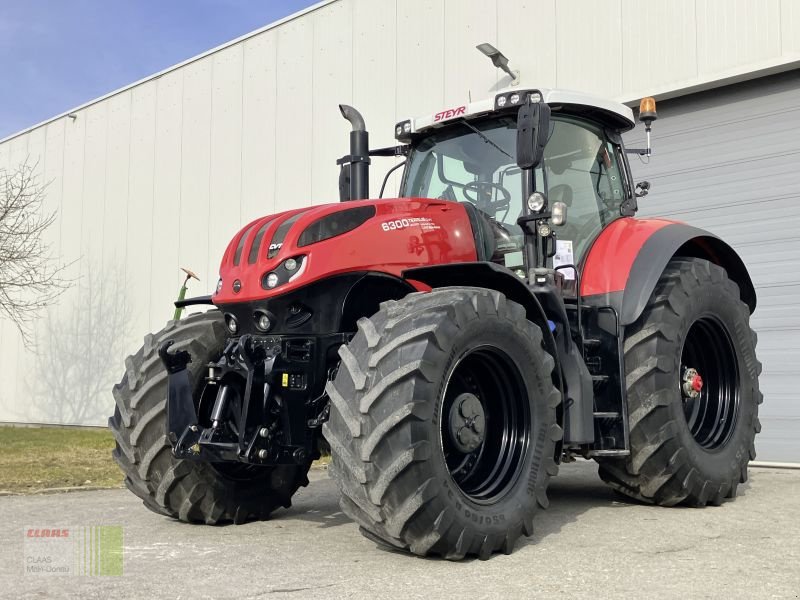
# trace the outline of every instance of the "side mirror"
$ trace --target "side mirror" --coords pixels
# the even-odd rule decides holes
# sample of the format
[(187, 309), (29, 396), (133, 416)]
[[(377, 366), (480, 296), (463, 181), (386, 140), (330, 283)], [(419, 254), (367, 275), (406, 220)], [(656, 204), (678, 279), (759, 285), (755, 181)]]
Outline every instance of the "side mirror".
[(650, 187), (650, 181), (642, 181), (636, 183), (634, 195), (638, 198), (641, 198), (648, 195)]
[(549, 132), (550, 116), (551, 111), (549, 105), (543, 102), (533, 103), (529, 101), (519, 108), (517, 122), (517, 165), (522, 169), (528, 169), (536, 167), (541, 163)]

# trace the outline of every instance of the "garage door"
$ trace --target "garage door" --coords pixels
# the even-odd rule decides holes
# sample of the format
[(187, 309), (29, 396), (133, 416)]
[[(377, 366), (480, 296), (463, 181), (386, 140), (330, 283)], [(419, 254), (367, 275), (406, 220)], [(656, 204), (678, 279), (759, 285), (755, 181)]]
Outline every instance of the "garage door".
[[(758, 460), (800, 462), (800, 289), (800, 71), (783, 74), (658, 103), (659, 118), (653, 128), (653, 155), (648, 164), (631, 155), (631, 164), (636, 180), (648, 179), (652, 185), (650, 195), (640, 201), (640, 215), (670, 217), (709, 230), (733, 245), (747, 264), (758, 294), (758, 306), (751, 323), (759, 336), (757, 351), (763, 366), (761, 385), (765, 400), (761, 408), (762, 432), (756, 441)], [(629, 147), (641, 147), (643, 128), (638, 127), (625, 139)]]

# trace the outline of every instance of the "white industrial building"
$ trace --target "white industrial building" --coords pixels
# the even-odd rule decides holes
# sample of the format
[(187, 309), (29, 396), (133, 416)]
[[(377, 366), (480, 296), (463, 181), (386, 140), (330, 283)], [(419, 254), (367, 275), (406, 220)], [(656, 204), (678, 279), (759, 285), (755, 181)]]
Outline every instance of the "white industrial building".
[[(408, 116), (427, 114), (487, 96), (511, 81), (474, 48), (483, 41), (497, 46), (520, 72), (522, 86), (571, 88), (634, 104), (645, 94), (657, 97), (660, 118), (654, 125), (654, 155), (647, 165), (632, 157), (635, 178), (651, 181), (651, 194), (640, 202), (641, 213), (685, 220), (720, 235), (739, 251), (749, 268), (760, 298), (752, 323), (758, 334), (765, 402), (761, 408), (763, 431), (757, 442), (759, 459), (800, 462), (800, 404), (797, 391), (800, 357), (800, 20), (800, 2), (793, 0), (382, 0), (329, 0), (0, 141), (0, 168), (12, 169), (28, 159), (48, 184), (46, 202), (59, 216), (47, 239), (74, 282), (57, 305), (42, 314), (34, 346), (25, 346), (12, 322), (0, 321), (0, 421), (103, 423), (114, 407), (109, 385), (121, 376), (124, 356), (138, 348), (145, 333), (160, 329), (172, 313), (183, 266), (196, 270), (203, 282), (191, 284), (189, 295), (208, 294), (216, 284), (218, 260), (234, 231), (254, 217), (292, 207), (338, 201), (336, 158), (346, 153), (349, 127), (337, 111), (337, 103), (350, 103), (364, 113), (373, 147), (393, 145), (393, 124)], [(375, 159), (371, 174), (373, 196), (391, 159)], [(638, 145), (642, 138), (637, 128), (628, 141)]]

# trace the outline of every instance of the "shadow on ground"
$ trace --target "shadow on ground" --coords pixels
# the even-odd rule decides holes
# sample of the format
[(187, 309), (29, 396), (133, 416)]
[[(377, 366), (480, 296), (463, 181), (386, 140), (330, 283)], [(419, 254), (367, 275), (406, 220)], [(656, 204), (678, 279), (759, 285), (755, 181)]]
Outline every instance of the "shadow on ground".
[[(626, 506), (639, 504), (615, 492), (601, 481), (597, 473), (597, 465), (592, 462), (582, 461), (577, 463), (562, 465), (558, 476), (551, 480), (548, 493), (550, 504), (548, 510), (538, 512), (535, 522), (535, 534), (530, 538), (523, 538), (518, 542), (517, 549), (529, 544), (535, 544), (550, 535), (558, 533), (564, 526), (579, 519), (581, 515), (595, 508), (608, 508), (614, 506)], [(275, 522), (295, 520), (318, 523), (320, 527), (327, 528), (353, 523), (338, 506), (339, 496), (335, 483), (328, 477), (327, 471), (321, 469), (311, 473), (311, 484), (296, 495), (291, 508), (274, 514), (271, 521)], [(386, 548), (390, 553), (395, 551)]]

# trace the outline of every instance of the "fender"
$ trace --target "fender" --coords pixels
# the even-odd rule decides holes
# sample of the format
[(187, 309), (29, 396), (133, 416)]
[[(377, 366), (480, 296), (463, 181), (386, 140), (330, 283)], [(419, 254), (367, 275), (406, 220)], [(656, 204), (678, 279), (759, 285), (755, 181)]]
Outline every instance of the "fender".
[(581, 285), (581, 295), (590, 303), (601, 303), (613, 305), (620, 316), (620, 325), (625, 326), (635, 322), (643, 311), (660, 277), (670, 260), (675, 257), (693, 257), (706, 259), (726, 269), (730, 278), (739, 285), (742, 299), (753, 313), (756, 306), (756, 293), (746, 267), (734, 249), (716, 236), (704, 230), (678, 222), (661, 219), (644, 219), (622, 218), (609, 225), (594, 242), (584, 263)]
[(523, 306), (526, 310), (527, 318), (538, 325), (542, 329), (547, 349), (555, 356), (555, 342), (548, 323), (548, 318), (539, 301), (526, 284), (510, 270), (498, 264), (489, 262), (464, 262), (460, 263), (437, 265), (414, 268), (403, 271), (402, 275), (405, 279), (422, 283), (431, 288), (454, 286), (481, 287), (501, 292), (509, 299)]
[[(402, 276), (420, 288), (420, 284), (432, 288), (455, 286), (481, 287), (498, 291), (525, 308), (527, 319), (540, 326), (545, 348), (556, 361), (555, 376), (555, 384), (563, 393), (567, 388), (567, 382), (562, 375), (562, 361), (565, 356), (568, 361), (570, 356), (556, 340), (548, 322), (548, 317), (539, 300), (525, 282), (510, 270), (503, 266), (489, 262), (466, 262), (460, 263), (413, 268), (403, 271)], [(565, 414), (564, 402), (559, 410), (558, 421), (565, 429), (564, 441), (569, 441), (568, 433), (572, 428), (584, 435), (594, 435), (591, 431), (587, 433), (580, 428), (567, 426), (573, 419), (582, 420), (587, 410), (591, 414), (591, 398), (584, 399), (579, 396), (580, 388), (576, 383), (574, 416)], [(560, 463), (561, 444), (557, 444), (557, 459)], [(567, 323), (563, 331), (570, 331)], [(569, 373), (576, 374), (577, 369), (572, 369)], [(552, 315), (553, 319), (559, 319), (558, 315)], [(575, 440), (583, 443), (587, 440)]]

